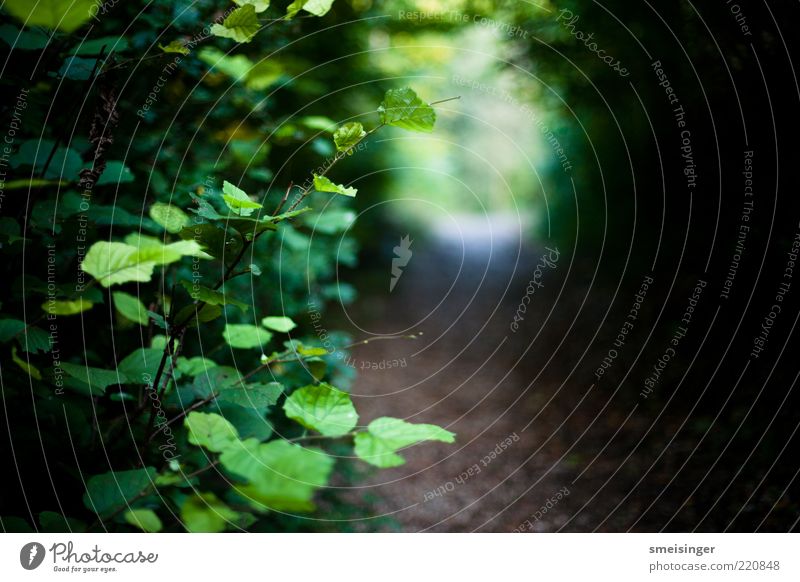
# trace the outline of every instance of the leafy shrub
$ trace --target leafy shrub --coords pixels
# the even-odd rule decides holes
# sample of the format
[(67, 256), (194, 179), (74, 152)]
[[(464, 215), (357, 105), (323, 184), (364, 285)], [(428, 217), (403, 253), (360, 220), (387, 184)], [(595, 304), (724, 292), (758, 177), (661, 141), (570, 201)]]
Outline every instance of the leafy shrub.
[[(285, 117), (278, 105), (266, 112), (262, 92), (289, 76), (290, 59), (252, 58), (238, 43), (255, 46), (269, 2), (240, 1), (221, 15), (206, 2), (170, 8), (158, 6), (144, 18), (154, 29), (118, 36), (139, 8), (114, 7), (94, 24), (88, 41), (78, 32), (99, 10), (98, 3), (63, 0), (35, 3), (9, 0), (3, 7), (23, 23), (53, 30), (52, 40), (39, 29), (3, 25), (2, 35), (21, 71), (42, 57), (53, 66), (19, 97), (15, 115), (26, 127), (13, 135), (16, 151), (5, 153), (17, 176), (2, 183), (7, 196), (0, 225), (6, 286), (0, 330), (4, 405), (31, 399), (30, 412), (22, 412), (23, 433), (12, 440), (15, 452), (42, 450), (45, 464), (58, 467), (56, 499), (67, 515), (42, 510), (38, 524), (46, 530), (126, 529), (213, 532), (253, 526), (272, 512), (313, 512), (315, 493), (329, 482), (343, 442), (360, 461), (379, 468), (401, 465), (403, 448), (424, 441), (454, 442), (454, 434), (439, 427), (383, 417), (361, 427), (340, 362), (347, 350), (347, 339), (337, 335), (328, 347), (297, 334), (296, 314), (333, 296), (353, 295), (334, 282), (336, 261), (355, 265), (356, 244), (344, 234), (355, 217), (343, 204), (358, 191), (331, 178), (333, 167), (356, 152), (374, 132), (388, 125), (414, 131), (433, 131), (436, 112), (408, 87), (389, 89), (376, 112), (379, 120), (368, 132), (359, 120), (337, 124), (323, 116)], [(306, 142), (328, 158), (299, 185), (280, 186), (266, 163), (271, 148)], [(49, 103), (68, 108), (84, 100), (88, 113), (67, 115), (58, 126), (41, 117)], [(333, 1), (294, 2), (287, 8), (286, 19), (301, 11), (322, 17)], [(311, 196), (340, 198), (319, 214), (307, 205)], [(158, 27), (167, 21), (185, 33), (168, 43)], [(4, 529), (24, 529), (20, 518), (4, 518)], [(160, 65), (146, 75), (133, 72), (154, 59)], [(231, 50), (197, 45), (213, 38)], [(118, 137), (129, 133), (131, 142), (120, 146)], [(280, 45), (280, 34), (267, 41)]]

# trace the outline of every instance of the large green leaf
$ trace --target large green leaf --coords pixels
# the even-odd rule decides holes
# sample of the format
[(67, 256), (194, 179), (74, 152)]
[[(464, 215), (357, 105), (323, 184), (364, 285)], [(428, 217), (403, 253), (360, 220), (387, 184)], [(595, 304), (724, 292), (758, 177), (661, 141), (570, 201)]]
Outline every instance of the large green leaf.
[(287, 7), (286, 17), (290, 18), (297, 14), (300, 10), (304, 10), (316, 16), (324, 16), (332, 7), (334, 0), (297, 0)]
[(124, 513), (124, 518), (126, 522), (145, 532), (152, 533), (161, 531), (163, 526), (161, 520), (153, 510), (149, 509), (130, 509)]
[(220, 457), (221, 464), (231, 472), (247, 480), (248, 484), (236, 487), (238, 492), (249, 499), (256, 507), (290, 511), (311, 511), (314, 507), (312, 498), (316, 489), (327, 484), (334, 463), (333, 459), (321, 451), (314, 449), (307, 449), (283, 440), (274, 440), (265, 444), (259, 444), (255, 438), (234, 444), (225, 450)]
[(199, 243), (194, 240), (183, 240), (167, 244), (165, 244), (158, 238), (134, 233), (125, 237), (125, 243), (136, 248), (138, 252), (137, 259), (141, 261), (154, 261), (157, 265), (168, 264), (178, 261), (185, 256), (192, 256), (207, 259), (211, 257), (204, 253)]
[(190, 412), (183, 422), (189, 433), (189, 443), (201, 446), (213, 452), (221, 452), (225, 450), (233, 443), (239, 442), (239, 436), (235, 427), (228, 421), (220, 415), (211, 413)]
[(190, 224), (190, 217), (181, 209), (171, 204), (156, 202), (150, 208), (149, 213), (151, 218), (157, 223), (163, 227), (170, 233), (177, 233)]
[(243, 244), (242, 236), (237, 231), (232, 228), (223, 229), (214, 225), (207, 223), (202, 223), (183, 228), (178, 234), (183, 240), (193, 240), (202, 246), (205, 251), (215, 258), (225, 258), (229, 261), (239, 253)]
[(91, 477), (87, 483), (87, 490), (83, 500), (86, 507), (102, 517), (112, 514), (127, 506), (135, 499), (151, 488), (157, 472), (152, 466), (146, 468), (124, 471), (110, 472)]
[(61, 365), (62, 370), (72, 377), (87, 385), (92, 394), (99, 394), (104, 393), (108, 386), (113, 385), (130, 383), (130, 379), (122, 372), (115, 370), (107, 370), (99, 368), (62, 362)]
[(262, 205), (251, 200), (245, 192), (229, 182), (224, 181), (223, 186), (223, 199), (230, 210), (240, 216), (249, 216), (257, 209), (261, 208)]
[(283, 387), (279, 382), (245, 384), (240, 382), (217, 387), (218, 393), (217, 400), (230, 402), (238, 405), (251, 408), (262, 409), (274, 405), (283, 393)]
[(42, 308), (46, 313), (54, 315), (72, 315), (80, 313), (89, 309), (94, 305), (90, 302), (80, 297), (74, 300), (50, 300), (46, 301), (42, 304)]
[(25, 330), (26, 326), (24, 321), (9, 318), (0, 320), (0, 342), (8, 342), (16, 336), (20, 334)]
[(193, 299), (211, 305), (233, 305), (237, 307), (243, 312), (248, 310), (249, 306), (245, 303), (230, 297), (228, 293), (215, 290), (192, 282), (184, 279), (181, 283)]
[(357, 193), (357, 188), (348, 187), (338, 184), (336, 184), (326, 177), (314, 174), (314, 189), (319, 192), (328, 192), (335, 193), (351, 197), (355, 197)]
[(181, 519), (186, 530), (193, 533), (216, 533), (224, 531), (227, 525), (232, 522), (236, 522), (239, 518), (239, 514), (230, 508), (212, 493), (198, 493), (187, 498), (181, 506)]
[(130, 294), (120, 291), (114, 291), (112, 295), (116, 309), (125, 318), (141, 325), (147, 325), (149, 321), (149, 317), (146, 308), (138, 298)]
[(358, 415), (348, 394), (325, 383), (315, 385), (309, 385), (294, 391), (286, 400), (283, 407), (287, 417), (296, 421), (305, 427), (314, 430), (326, 436), (340, 436), (349, 432), (355, 427), (358, 420)]
[(152, 260), (141, 260), (138, 247), (123, 243), (99, 241), (93, 244), (86, 254), (81, 264), (81, 269), (95, 278), (105, 287), (135, 281), (146, 282), (151, 279), (156, 262)]
[(412, 424), (396, 418), (382, 417), (371, 422), (368, 426), (366, 432), (359, 432), (355, 437), (355, 454), (366, 462), (381, 468), (393, 467), (401, 465), (406, 461), (395, 452), (402, 448), (424, 441), (438, 441), (448, 443), (454, 443), (455, 434), (435, 425), (427, 424)]
[(384, 99), (378, 110), (380, 114), (382, 123), (413, 131), (424, 132), (429, 132), (433, 131), (436, 119), (436, 114), (433, 108), (419, 98), (413, 90), (408, 87), (397, 89), (391, 89), (386, 92)]
[(249, 43), (261, 27), (256, 15), (256, 11), (254, 5), (248, 3), (234, 10), (223, 22), (223, 24), (214, 24), (211, 28), (211, 33), (216, 36), (226, 38), (230, 38), (241, 43)]
[(254, 325), (246, 324), (226, 324), (223, 334), (224, 339), (232, 348), (244, 349), (259, 348), (270, 341), (272, 334), (264, 329)]
[(348, 122), (339, 127), (334, 133), (333, 138), (338, 152), (347, 151), (358, 143), (367, 135), (361, 123), (357, 122)]
[(139, 384), (146, 384), (154, 380), (163, 354), (163, 350), (154, 348), (138, 348), (122, 360), (117, 366), (118, 370), (126, 377), (130, 383)]
[(290, 318), (283, 316), (270, 316), (262, 319), (261, 324), (266, 328), (282, 333), (287, 333), (297, 327), (297, 324)]
[(234, 0), (234, 3), (240, 6), (244, 5), (249, 4), (253, 5), (255, 12), (259, 13), (264, 11), (269, 8), (270, 4), (270, 0)]
[(226, 419), (234, 425), (241, 439), (255, 438), (261, 441), (265, 441), (272, 435), (273, 429), (272, 425), (265, 417), (264, 413), (251, 407), (229, 403), (219, 402), (219, 410)]
[(28, 26), (42, 26), (52, 29), (58, 29), (68, 33), (77, 29), (92, 17), (97, 11), (97, 4), (95, 0), (5, 0), (2, 7), (11, 14)]

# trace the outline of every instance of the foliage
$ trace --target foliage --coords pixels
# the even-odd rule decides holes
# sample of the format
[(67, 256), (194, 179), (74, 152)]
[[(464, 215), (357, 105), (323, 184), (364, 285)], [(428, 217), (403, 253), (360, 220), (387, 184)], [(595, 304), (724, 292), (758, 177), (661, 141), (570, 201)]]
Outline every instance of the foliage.
[[(398, 450), (425, 440), (453, 442), (452, 432), (384, 417), (361, 429), (342, 365), (300, 322), (304, 306), (349, 293), (334, 280), (337, 264), (356, 265), (356, 242), (343, 236), (356, 217), (345, 205), (358, 191), (327, 176), (374, 132), (387, 125), (415, 131), (432, 131), (436, 113), (409, 88), (389, 88), (379, 109), (373, 105), (374, 127), (366, 131), (362, 122), (337, 123), (325, 114), (292, 117), (298, 101), (314, 96), (314, 85), (291, 84), (279, 98), (263, 100), (263, 91), (289, 79), (303, 63), (285, 51), (297, 13), (323, 17), (332, 10), (333, 1), (308, 0), (277, 8), (268, 1), (238, 0), (224, 13), (207, 1), (181, 11), (158, 4), (142, 19), (152, 27), (120, 36), (139, 7), (111, 6), (82, 39), (97, 4), (70, 0), (42, 0), (37, 3), (9, 1), (2, 7), (17, 19), (15, 36), (29, 35), (11, 52), (20, 71), (40, 60), (50, 66), (30, 88), (25, 122), (13, 154), (14, 175), (3, 186), (28, 194), (6, 199), (0, 224), (0, 246), (8, 282), (0, 318), (4, 401), (32, 397), (42, 434), (21, 436), (18, 447), (41, 437), (48, 453), (65, 461), (75, 455), (82, 473), (64, 472), (58, 476), (59, 500), (66, 516), (39, 508), (39, 523), (49, 531), (169, 531), (212, 532), (269, 526), (274, 512), (308, 512), (338, 466), (342, 445), (373, 466), (388, 467), (402, 463)], [(61, 125), (41, 118), (40, 111), (52, 99), (58, 108), (85, 101), (87, 111), (76, 111)], [(284, 167), (293, 147), (310, 169), (301, 185), (271, 169)], [(308, 205), (314, 196), (331, 207), (319, 215)], [(43, 26), (55, 34), (40, 43), (37, 29), (21, 26)], [(276, 23), (273, 35), (262, 34), (266, 22)], [(345, 354), (347, 339), (339, 337), (334, 344)], [(25, 252), (25, 273), (16, 271)], [(23, 522), (3, 517), (4, 525)]]

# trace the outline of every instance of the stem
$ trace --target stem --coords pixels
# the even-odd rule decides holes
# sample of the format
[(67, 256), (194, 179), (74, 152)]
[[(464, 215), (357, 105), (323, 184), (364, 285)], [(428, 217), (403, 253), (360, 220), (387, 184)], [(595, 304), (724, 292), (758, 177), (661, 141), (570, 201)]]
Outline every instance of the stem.
[(432, 102), (428, 105), (433, 106), (445, 103), (456, 100), (460, 100), (462, 96), (454, 96), (456, 97), (452, 97)]

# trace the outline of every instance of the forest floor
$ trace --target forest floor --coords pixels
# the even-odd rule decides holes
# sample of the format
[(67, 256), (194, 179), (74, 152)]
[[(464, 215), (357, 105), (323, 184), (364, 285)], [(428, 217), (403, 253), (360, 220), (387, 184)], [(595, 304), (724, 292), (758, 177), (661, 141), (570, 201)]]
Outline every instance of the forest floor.
[[(441, 425), (458, 434), (456, 444), (423, 443), (403, 451), (408, 463), (398, 468), (376, 472), (345, 496), (361, 505), (369, 492), (369, 516), (389, 516), (401, 531), (620, 531), (653, 528), (638, 518), (647, 506), (632, 488), (650, 453), (642, 450), (633, 460), (625, 458), (647, 426), (631, 411), (636, 398), (616, 399), (612, 389), (593, 387), (594, 369), (609, 345), (602, 343), (584, 353), (593, 335), (599, 310), (584, 298), (585, 290), (561, 287), (567, 273), (578, 268), (565, 253), (521, 247), (517, 238), (497, 236), (509, 228), (501, 224), (494, 234), (462, 240), (447, 233), (412, 244), (413, 255), (393, 291), (389, 293), (390, 267), (358, 285), (368, 290), (347, 314), (354, 335), (424, 333), (416, 340), (376, 341), (354, 348), (352, 364), (360, 373), (352, 392), (363, 423), (384, 415)], [(532, 279), (539, 282), (526, 307), (516, 332), (510, 326)], [(389, 529), (384, 520), (366, 521), (358, 529)], [(594, 314), (581, 324), (570, 325), (569, 318), (580, 312)], [(647, 485), (664, 481), (666, 475), (651, 474)]]

